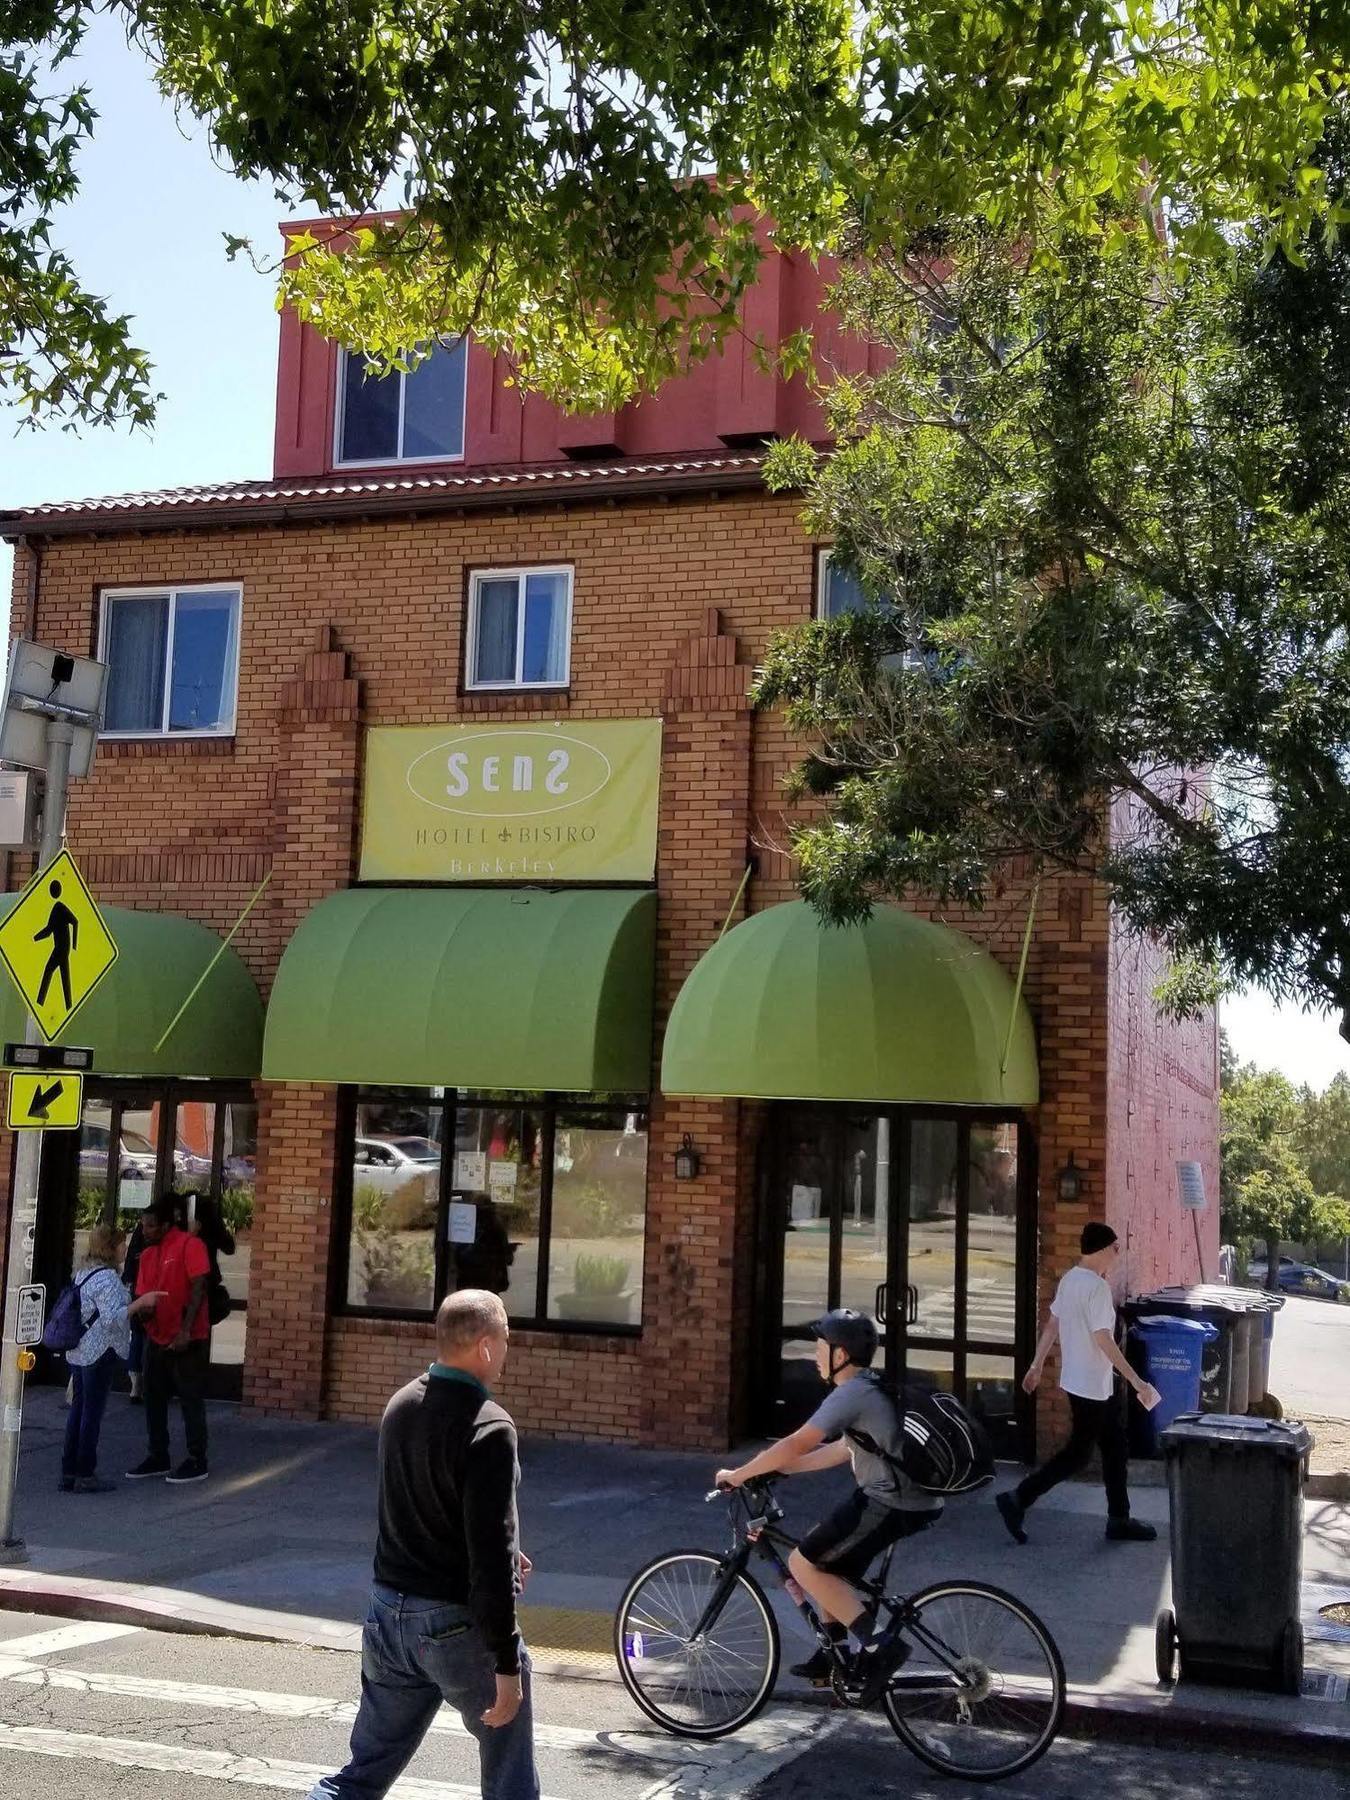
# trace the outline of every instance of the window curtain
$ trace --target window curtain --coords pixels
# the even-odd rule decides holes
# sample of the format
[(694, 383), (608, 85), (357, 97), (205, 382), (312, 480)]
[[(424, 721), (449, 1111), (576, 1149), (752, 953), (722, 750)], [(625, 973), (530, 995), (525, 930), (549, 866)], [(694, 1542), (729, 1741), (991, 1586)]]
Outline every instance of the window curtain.
[(518, 607), (518, 581), (512, 578), (481, 580), (477, 586), (477, 626), (475, 668), (475, 681), (508, 683), (516, 681), (516, 650)]
[(167, 645), (168, 595), (121, 597), (107, 601), (106, 658), (109, 666), (103, 728), (111, 732), (162, 729)]

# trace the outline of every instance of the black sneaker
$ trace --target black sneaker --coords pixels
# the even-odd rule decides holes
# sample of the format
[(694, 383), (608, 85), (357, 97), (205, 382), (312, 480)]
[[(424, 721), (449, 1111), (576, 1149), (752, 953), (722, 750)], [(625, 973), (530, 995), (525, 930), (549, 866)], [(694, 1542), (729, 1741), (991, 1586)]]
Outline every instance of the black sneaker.
[(828, 1686), (839, 1664), (838, 1660), (822, 1647), (818, 1647), (812, 1655), (804, 1661), (791, 1666), (790, 1674), (818, 1686)]
[(125, 1480), (140, 1480), (166, 1477), (172, 1468), (168, 1458), (159, 1459), (148, 1456), (144, 1461), (131, 1470), (126, 1471)]
[(74, 1491), (75, 1487), (75, 1477), (61, 1476), (58, 1482), (58, 1491), (64, 1493), (69, 1493)]
[(170, 1484), (188, 1484), (205, 1480), (208, 1475), (208, 1466), (205, 1460), (188, 1457), (166, 1478)]
[(1117, 1519), (1109, 1519), (1106, 1527), (1105, 1536), (1109, 1541), (1130, 1541), (1147, 1542), (1156, 1541), (1158, 1534), (1157, 1529), (1152, 1524), (1129, 1517)]
[(1006, 1491), (996, 1496), (996, 1506), (1010, 1534), (1019, 1545), (1024, 1545), (1029, 1541), (1023, 1526), (1026, 1511), (1017, 1501), (1013, 1491)]
[(851, 1660), (849, 1667), (849, 1683), (856, 1688), (858, 1705), (865, 1708), (875, 1705), (883, 1696), (893, 1676), (910, 1655), (910, 1644), (903, 1636), (897, 1635), (888, 1642), (858, 1651)]

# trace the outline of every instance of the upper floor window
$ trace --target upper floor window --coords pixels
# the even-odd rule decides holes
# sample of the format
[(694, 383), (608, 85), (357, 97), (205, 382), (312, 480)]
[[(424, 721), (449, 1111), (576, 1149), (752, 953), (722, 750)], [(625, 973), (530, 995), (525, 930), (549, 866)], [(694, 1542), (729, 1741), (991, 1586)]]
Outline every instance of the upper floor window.
[(363, 355), (340, 351), (336, 443), (338, 464), (380, 464), (398, 461), (448, 460), (462, 458), (464, 446), (466, 343), (462, 338), (450, 344), (439, 343), (409, 374), (369, 375)]
[(816, 612), (819, 618), (825, 620), (868, 610), (870, 603), (857, 576), (835, 562), (829, 550), (823, 549), (818, 552)]
[(572, 570), (568, 567), (474, 570), (470, 582), (466, 683), (471, 688), (516, 688), (565, 686), (569, 680)]
[(241, 591), (237, 586), (196, 586), (110, 591), (103, 594), (100, 627), (100, 658), (109, 665), (102, 730), (109, 735), (219, 735), (235, 731)]

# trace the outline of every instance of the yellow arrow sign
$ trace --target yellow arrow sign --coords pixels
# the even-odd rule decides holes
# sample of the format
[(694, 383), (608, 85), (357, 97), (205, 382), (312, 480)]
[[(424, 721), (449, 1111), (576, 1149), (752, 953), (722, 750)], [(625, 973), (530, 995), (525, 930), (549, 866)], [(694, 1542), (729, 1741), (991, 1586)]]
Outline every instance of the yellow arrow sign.
[(82, 1118), (82, 1076), (53, 1073), (40, 1074), (10, 1073), (7, 1121), (10, 1130), (70, 1130), (79, 1128)]
[(0, 955), (45, 1037), (53, 1042), (117, 960), (117, 948), (73, 859), (64, 849), (28, 886), (0, 925)]

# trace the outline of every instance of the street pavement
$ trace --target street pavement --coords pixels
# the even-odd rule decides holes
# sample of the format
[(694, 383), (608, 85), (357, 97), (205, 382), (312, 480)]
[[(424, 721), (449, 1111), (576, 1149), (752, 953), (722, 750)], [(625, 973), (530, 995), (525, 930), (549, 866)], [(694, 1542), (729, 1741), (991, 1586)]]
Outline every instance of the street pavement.
[[(48, 1615), (0, 1613), (0, 1800), (30, 1800), (34, 1794), (97, 1794), (111, 1800), (180, 1800), (189, 1790), (306, 1793), (317, 1776), (342, 1765), (357, 1693), (360, 1661), (355, 1654), (223, 1639), (181, 1638), (116, 1625), (72, 1624)], [(996, 1791), (1011, 1800), (1145, 1800), (1164, 1792), (1178, 1800), (1266, 1800), (1276, 1786), (1296, 1782), (1301, 1800), (1329, 1800), (1344, 1793), (1344, 1768), (1242, 1758), (1214, 1742), (1201, 1753), (1159, 1746), (1140, 1748), (1080, 1739), (1062, 1741), (1032, 1772), (994, 1789), (932, 1776), (914, 1761), (879, 1719), (778, 1703), (743, 1733), (710, 1745), (685, 1743), (648, 1725), (615, 1683), (554, 1677), (536, 1684), (537, 1750), (544, 1800), (854, 1800), (903, 1792), (914, 1800), (971, 1800)], [(392, 1800), (468, 1800), (479, 1793), (475, 1747), (456, 1717), (443, 1710)]]
[(1270, 1385), (1288, 1415), (1350, 1421), (1350, 1305), (1290, 1295), (1276, 1318), (1272, 1345)]

